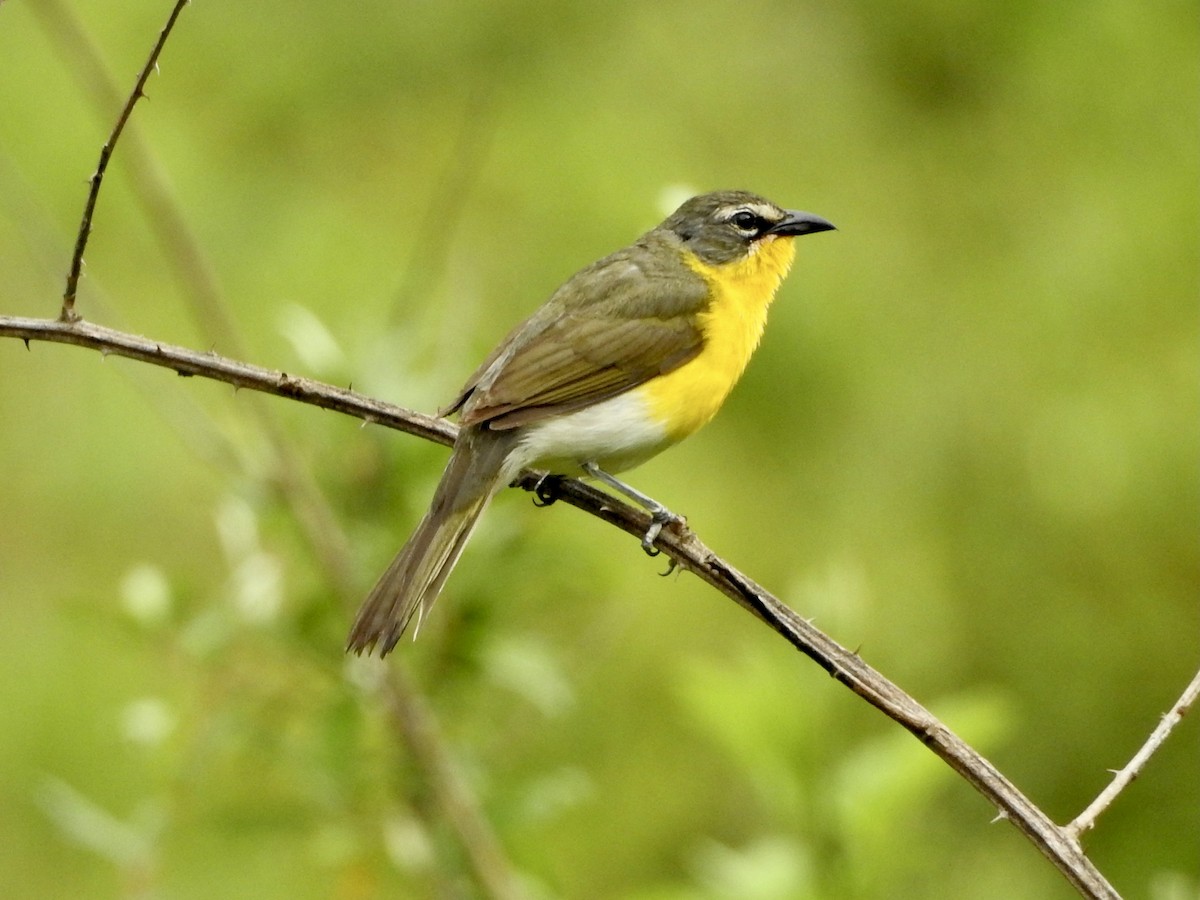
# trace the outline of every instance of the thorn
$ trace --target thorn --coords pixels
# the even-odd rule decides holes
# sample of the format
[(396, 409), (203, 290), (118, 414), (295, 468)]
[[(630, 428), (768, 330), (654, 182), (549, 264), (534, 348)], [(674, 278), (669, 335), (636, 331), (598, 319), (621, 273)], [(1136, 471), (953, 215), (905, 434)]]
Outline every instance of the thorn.
[(994, 824), (998, 822), (1005, 821), (1009, 819), (1009, 815), (1004, 810), (998, 810), (996, 816), (991, 820), (989, 824)]
[(27, 351), (31, 351), (31, 344), (30, 339), (27, 337), (23, 339), (26, 347)]

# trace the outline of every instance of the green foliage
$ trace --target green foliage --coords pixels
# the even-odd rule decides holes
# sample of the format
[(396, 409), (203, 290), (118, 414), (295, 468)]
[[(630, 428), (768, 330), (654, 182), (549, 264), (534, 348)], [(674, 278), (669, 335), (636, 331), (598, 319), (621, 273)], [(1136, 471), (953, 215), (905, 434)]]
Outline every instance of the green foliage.
[[(443, 404), (490, 345), (572, 271), (650, 227), (680, 191), (740, 186), (831, 218), (839, 232), (805, 241), (746, 380), (708, 430), (632, 475), (633, 482), (681, 512), (710, 544), (928, 704), (1060, 822), (1072, 818), (1131, 755), (1195, 670), (1200, 619), (1197, 243), (1200, 221), (1195, 8), (1185, 3), (1006, 4), (626, 3), (194, 4), (186, 9), (125, 139), (144, 141), (218, 281), (251, 361), (340, 383), (426, 411)], [(1069, 897), (1071, 889), (1010, 827), (921, 746), (691, 577), (662, 578), (633, 542), (562, 507), (536, 512), (523, 497), (498, 498), (423, 633), (383, 666), (342, 657), (351, 608), (423, 511), (445, 451), (336, 416), (64, 347), (0, 343), (0, 881), (9, 897), (465, 897), (480, 893), (428, 772), (389, 714), (384, 676), (399, 667), (422, 691), (463, 778), (533, 897), (724, 898)], [(96, 80), (52, 24), (54, 3), (0, 4), (0, 313), (54, 316), (90, 171), (117, 110), (89, 99)], [(118, 147), (100, 202), (79, 303), (84, 317), (190, 346), (235, 352), (201, 324), (162, 244), (161, 216), (138, 205), (130, 147)], [(1127, 895), (1179, 900), (1200, 890), (1200, 731), (1189, 720), (1084, 841), (1099, 866)], [(71, 7), (126, 91), (168, 9), (92, 0)], [(262, 409), (328, 503), (331, 526), (264, 426)]]

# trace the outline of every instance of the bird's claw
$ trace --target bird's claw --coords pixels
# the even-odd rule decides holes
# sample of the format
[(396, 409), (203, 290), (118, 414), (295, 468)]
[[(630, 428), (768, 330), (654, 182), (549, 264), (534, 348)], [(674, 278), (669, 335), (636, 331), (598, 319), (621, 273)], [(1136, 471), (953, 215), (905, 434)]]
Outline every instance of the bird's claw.
[(561, 476), (547, 474), (540, 477), (533, 488), (534, 497), (533, 502), (535, 506), (540, 508), (550, 506), (558, 500), (560, 495)]
[(643, 536), (641, 543), (642, 548), (647, 555), (653, 557), (660, 555), (661, 550), (653, 545), (662, 531), (663, 523), (654, 519), (651, 523), (649, 527)]
[(652, 511), (650, 524), (641, 541), (641, 545), (645, 553), (652, 557), (660, 555), (662, 551), (654, 545), (665, 526), (680, 527), (684, 524), (684, 518), (662, 507)]

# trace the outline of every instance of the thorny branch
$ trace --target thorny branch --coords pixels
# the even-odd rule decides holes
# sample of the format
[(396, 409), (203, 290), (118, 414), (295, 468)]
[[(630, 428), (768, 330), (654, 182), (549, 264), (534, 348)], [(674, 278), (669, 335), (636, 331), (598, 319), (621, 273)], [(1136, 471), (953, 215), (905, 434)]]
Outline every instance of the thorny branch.
[[(988, 762), (909, 695), (712, 552), (687, 528), (664, 531), (657, 542), (675, 564), (686, 568), (751, 612), (855, 693), (910, 731), (998, 808), (1066, 877), (1081, 895), (1090, 898), (1119, 898), (1117, 894), (1082, 851), (1077, 838), (1093, 826), (1096, 818), (1137, 775), (1200, 693), (1200, 673), (1140, 750), (1087, 809), (1065, 828), (1056, 825)], [(47, 341), (72, 344), (172, 369), (182, 376), (195, 375), (341, 412), (443, 444), (452, 444), (456, 429), (452, 424), (323, 383), (270, 370), (211, 353), (201, 353), (81, 321), (75, 310), (76, 292), (101, 184), (115, 146), (187, 0), (177, 0), (100, 154), (78, 232), (58, 321), (0, 316), (0, 337)], [(640, 538), (648, 525), (645, 513), (582, 482), (566, 479), (557, 492), (562, 499)], [(540, 473), (526, 472), (518, 483), (527, 490), (535, 490)], [(493, 886), (497, 896), (514, 888), (501, 880)]]
[[(420, 762), (434, 805), (450, 824), (462, 848), (466, 864), (484, 895), (497, 900), (518, 900), (525, 895), (496, 835), (471, 794), (422, 696), (410, 685), (400, 666), (387, 667), (385, 708), (400, 744)], [(131, 127), (122, 146), (132, 158), (133, 189), (174, 268), (202, 331), (240, 356), (247, 356), (211, 268), (148, 149)], [(347, 602), (355, 602), (347, 538), (325, 497), (301, 457), (265, 404), (249, 404), (253, 420), (275, 453), (277, 471), (273, 479), (330, 580)], [(119, 90), (72, 8), (55, 0), (45, 0), (34, 7), (69, 59), (75, 62), (85, 86), (104, 110), (120, 100)], [(60, 321), (80, 322), (74, 308), (75, 290), (104, 170), (117, 141), (175, 22), (186, 0), (176, 3), (102, 153), (79, 230)]]
[(1113, 780), (1080, 815), (1064, 828), (1065, 832), (1076, 840), (1084, 833), (1093, 828), (1097, 819), (1126, 787), (1138, 777), (1145, 765), (1200, 696), (1200, 672), (1197, 672), (1171, 710), (1163, 716), (1144, 744), (1134, 755), (1126, 766), (1115, 772)]
[[(707, 548), (689, 529), (664, 530), (657, 543), (667, 556), (744, 607), (854, 692), (912, 733), (986, 798), (1036, 846), (1084, 897), (1113, 899), (1118, 894), (1083, 852), (1077, 840), (1079, 828), (1057, 826), (998, 770), (920, 704), (851, 651), (847, 650)], [(457, 429), (450, 423), (327, 384), (219, 356), (178, 347), (87, 323), (0, 316), (0, 336), (74, 344), (164, 367), (186, 376), (200, 376), (333, 410), (446, 445), (451, 444)], [(558, 490), (559, 498), (639, 538), (649, 524), (645, 513), (585, 483), (565, 478)], [(540, 473), (526, 472), (518, 484), (533, 491)], [(1145, 753), (1146, 757), (1161, 743), (1161, 739)]]
[(65, 322), (74, 321), (77, 317), (74, 307), (79, 278), (81, 274), (85, 249), (91, 232), (92, 220), (103, 178), (114, 149), (138, 99), (145, 96), (144, 89), (151, 72), (155, 70), (159, 56), (184, 6), (188, 4), (189, 0), (177, 0), (119, 116), (109, 137), (102, 148), (96, 170), (89, 180), (90, 187), (72, 257), (59, 318)]

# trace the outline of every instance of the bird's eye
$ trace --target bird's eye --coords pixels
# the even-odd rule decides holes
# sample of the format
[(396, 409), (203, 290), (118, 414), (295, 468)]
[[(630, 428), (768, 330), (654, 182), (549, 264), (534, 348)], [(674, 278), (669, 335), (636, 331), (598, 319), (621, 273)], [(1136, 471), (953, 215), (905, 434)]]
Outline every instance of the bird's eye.
[(762, 224), (761, 218), (753, 213), (746, 210), (741, 210), (733, 215), (729, 221), (740, 231), (746, 234), (753, 234), (757, 233)]

